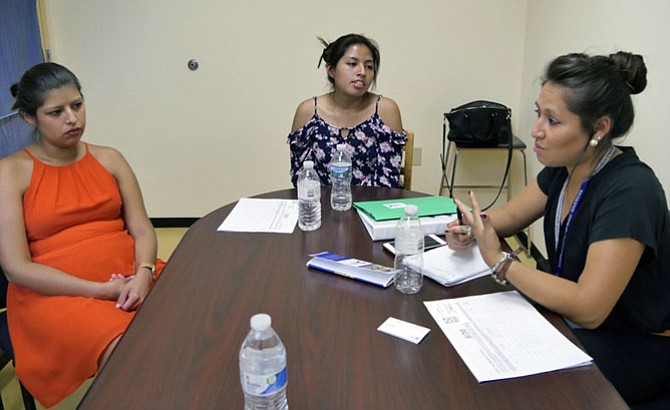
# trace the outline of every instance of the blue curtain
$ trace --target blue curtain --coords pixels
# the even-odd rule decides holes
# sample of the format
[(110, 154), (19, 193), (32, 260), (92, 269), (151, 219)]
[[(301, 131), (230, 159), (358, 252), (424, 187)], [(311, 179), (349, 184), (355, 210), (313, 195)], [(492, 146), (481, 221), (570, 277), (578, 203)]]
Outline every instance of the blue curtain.
[(0, 158), (19, 150), (31, 143), (35, 134), (34, 127), (29, 125), (15, 112), (9, 112), (14, 100), (10, 92), (11, 85), (18, 82), (23, 72), (35, 64), (43, 62), (43, 56), (35, 1), (23, 0), (0, 0)]
[(18, 81), (22, 73), (35, 64), (43, 62), (43, 55), (37, 15), (36, 2), (27, 0), (0, 0), (0, 118), (9, 114), (13, 99), (10, 92), (10, 86)]

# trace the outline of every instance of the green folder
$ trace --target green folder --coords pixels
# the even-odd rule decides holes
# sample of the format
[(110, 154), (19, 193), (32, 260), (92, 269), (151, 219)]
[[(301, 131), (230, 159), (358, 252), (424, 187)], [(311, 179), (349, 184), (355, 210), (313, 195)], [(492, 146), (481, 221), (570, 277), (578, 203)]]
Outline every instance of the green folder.
[(406, 205), (416, 205), (418, 208), (418, 216), (423, 217), (456, 213), (456, 206), (452, 198), (448, 198), (443, 196), (426, 196), (424, 197), (395, 199), (391, 200), (366, 201), (356, 202), (352, 203), (354, 207), (364, 212), (376, 221), (395, 220), (400, 219), (404, 214), (404, 209)]

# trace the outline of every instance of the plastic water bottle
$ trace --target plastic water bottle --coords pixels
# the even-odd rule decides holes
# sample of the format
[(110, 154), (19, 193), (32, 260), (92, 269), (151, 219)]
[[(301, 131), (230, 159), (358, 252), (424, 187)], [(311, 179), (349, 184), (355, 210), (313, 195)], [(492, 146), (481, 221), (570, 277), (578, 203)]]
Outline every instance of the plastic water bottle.
[(394, 244), (396, 251), (394, 262), (394, 268), (399, 271), (395, 278), (394, 283), (395, 288), (402, 293), (407, 294), (414, 294), (419, 292), (423, 284), (423, 276), (422, 271), (423, 265), (424, 237), (418, 215), (418, 208), (414, 205), (406, 205), (404, 215), (397, 224), (395, 234), (395, 242)]
[(287, 359), (285, 347), (271, 326), (271, 316), (262, 313), (251, 316), (250, 323), (251, 329), (241, 347), (239, 357), (240, 374), (245, 403), (245, 410), (288, 410), (288, 404), (286, 395), (287, 377), (286, 361)]
[(321, 189), (320, 180), (315, 170), (313, 161), (305, 161), (297, 183), (298, 190), (299, 210), (299, 219), (298, 223), (300, 228), (304, 231), (312, 231), (318, 229), (321, 225)]
[(332, 209), (338, 211), (345, 211), (350, 209), (352, 205), (351, 183), (352, 175), (352, 162), (350, 157), (346, 151), (346, 144), (338, 144), (336, 148), (337, 150), (329, 165), (330, 169), (331, 183), (332, 187), (330, 200)]

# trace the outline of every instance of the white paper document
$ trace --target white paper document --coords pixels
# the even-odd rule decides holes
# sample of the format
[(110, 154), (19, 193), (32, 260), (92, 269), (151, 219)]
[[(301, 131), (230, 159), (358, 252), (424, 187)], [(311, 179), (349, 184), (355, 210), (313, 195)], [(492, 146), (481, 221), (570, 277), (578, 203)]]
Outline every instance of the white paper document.
[(454, 286), (489, 274), (491, 270), (483, 259), (476, 243), (474, 243), (466, 249), (455, 251), (446, 246), (439, 247), (428, 251), (424, 253), (422, 273), (426, 276), (445, 286)]
[(475, 377), (480, 382), (520, 377), (590, 364), (592, 359), (564, 336), (553, 326), (527, 301), (516, 291), (498, 293), (443, 300), (424, 302), (430, 313)]
[(228, 216), (219, 227), (217, 231), (248, 232), (285, 233), (293, 233), (298, 220), (298, 200), (273, 199), (241, 198), (238, 202)]

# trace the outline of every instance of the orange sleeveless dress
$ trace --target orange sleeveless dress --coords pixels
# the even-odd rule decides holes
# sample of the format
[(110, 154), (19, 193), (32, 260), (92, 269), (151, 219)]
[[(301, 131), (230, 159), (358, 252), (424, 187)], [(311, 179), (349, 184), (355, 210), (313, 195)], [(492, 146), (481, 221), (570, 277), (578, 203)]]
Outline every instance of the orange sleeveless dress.
[[(64, 166), (49, 166), (36, 159), (28, 150), (24, 150), (33, 160), (33, 170), (30, 184), (23, 197), (24, 217), (31, 256), (34, 262), (50, 266), (72, 275), (94, 281), (107, 282), (113, 273), (134, 274), (134, 241), (126, 229), (122, 215), (122, 201), (116, 179), (94, 158), (86, 144), (86, 155), (77, 162)], [(136, 312), (127, 312), (115, 307), (116, 302), (82, 297), (60, 296), (47, 296), (17, 285), (10, 284), (8, 290), (8, 322), (15, 355), (16, 374), (38, 401), (46, 407), (53, 406), (75, 391), (82, 383), (98, 371), (98, 358), (113, 339), (124, 332)], [(157, 272), (165, 265), (162, 261), (158, 261)]]

